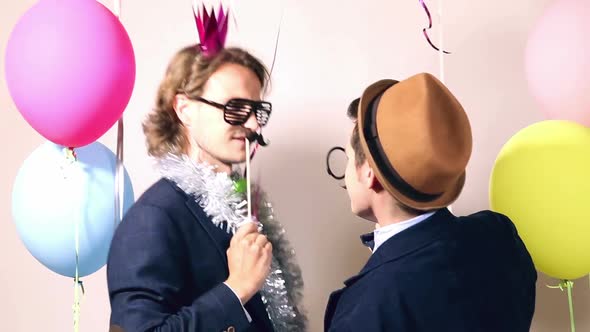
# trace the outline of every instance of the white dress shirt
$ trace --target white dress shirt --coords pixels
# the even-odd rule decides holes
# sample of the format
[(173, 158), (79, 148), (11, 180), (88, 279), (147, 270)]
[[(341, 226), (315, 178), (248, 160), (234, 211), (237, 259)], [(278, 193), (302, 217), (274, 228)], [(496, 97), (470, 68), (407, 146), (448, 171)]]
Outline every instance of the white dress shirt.
[(410, 227), (415, 225), (425, 220), (431, 216), (436, 212), (434, 211), (432, 212), (426, 213), (415, 217), (411, 219), (396, 223), (391, 224), (383, 227), (377, 228), (374, 232), (374, 246), (372, 251), (373, 253), (386, 241), (395, 235), (405, 230)]

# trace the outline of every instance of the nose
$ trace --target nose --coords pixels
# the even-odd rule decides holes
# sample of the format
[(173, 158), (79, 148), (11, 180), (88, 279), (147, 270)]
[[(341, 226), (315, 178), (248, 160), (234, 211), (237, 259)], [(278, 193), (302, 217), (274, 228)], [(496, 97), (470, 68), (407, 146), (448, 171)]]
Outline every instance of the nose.
[(248, 129), (253, 132), (256, 132), (259, 128), (260, 127), (256, 118), (255, 113), (256, 112), (251, 112), (251, 113), (247, 120), (244, 124), (244, 127)]

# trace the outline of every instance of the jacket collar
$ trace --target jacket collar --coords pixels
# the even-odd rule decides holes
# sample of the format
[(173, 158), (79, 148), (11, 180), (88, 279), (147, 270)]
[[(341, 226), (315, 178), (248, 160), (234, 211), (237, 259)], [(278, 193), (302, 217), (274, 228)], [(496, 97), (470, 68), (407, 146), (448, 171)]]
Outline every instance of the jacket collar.
[(376, 252), (372, 254), (368, 261), (359, 274), (350, 278), (344, 282), (346, 286), (350, 286), (369, 272), (388, 262), (398, 259), (426, 246), (439, 238), (450, 230), (450, 226), (456, 217), (445, 208), (439, 210), (432, 216), (416, 225), (409, 228), (397, 234), (382, 244)]

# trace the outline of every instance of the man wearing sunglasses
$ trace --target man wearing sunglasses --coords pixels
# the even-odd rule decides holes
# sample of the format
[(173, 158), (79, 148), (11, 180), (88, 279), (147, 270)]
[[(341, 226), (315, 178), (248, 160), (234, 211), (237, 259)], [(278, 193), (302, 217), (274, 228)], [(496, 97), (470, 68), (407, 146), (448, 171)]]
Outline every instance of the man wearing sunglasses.
[(246, 219), (244, 193), (239, 189), (240, 175), (232, 169), (234, 165), (246, 161), (246, 140), (263, 142), (260, 131), (268, 122), (272, 108), (270, 102), (260, 101), (269, 75), (260, 61), (242, 49), (224, 48), (212, 55), (206, 53), (196, 44), (181, 50), (174, 56), (160, 85), (154, 110), (149, 114), (143, 126), (149, 154), (154, 158), (163, 178), (146, 191), (127, 213), (113, 238), (107, 265), (107, 274), (111, 308), (111, 329), (131, 332), (146, 331), (176, 332), (181, 331), (269, 331), (304, 330), (305, 320), (300, 305), (301, 275), (281, 226), (273, 217), (271, 205), (263, 201), (259, 202), (259, 211), (252, 211), (258, 217), (257, 224)]
[[(325, 315), (325, 331), (468, 332), (529, 332), (534, 311), (536, 272), (531, 258), (514, 225), (506, 216), (488, 210), (462, 217), (455, 216), (446, 208), (459, 196), (466, 178), (465, 169), (471, 154), (472, 139), (469, 121), (461, 105), (446, 87), (431, 74), (419, 74), (402, 81), (384, 80), (374, 83), (349, 108), (349, 114), (355, 124), (350, 141), (345, 148), (333, 148), (328, 154), (328, 173), (338, 179), (343, 179), (350, 198), (352, 213), (376, 224), (375, 232), (361, 236), (362, 242), (372, 251), (372, 255), (359, 274), (345, 281), (345, 287), (330, 296)], [(334, 154), (344, 152), (348, 159), (344, 173), (337, 172)]]

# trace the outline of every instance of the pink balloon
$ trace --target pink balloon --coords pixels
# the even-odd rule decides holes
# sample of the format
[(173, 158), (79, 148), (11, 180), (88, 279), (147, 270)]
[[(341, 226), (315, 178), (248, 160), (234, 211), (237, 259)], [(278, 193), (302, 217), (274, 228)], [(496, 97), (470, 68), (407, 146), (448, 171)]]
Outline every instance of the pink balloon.
[(136, 70), (134, 52), (129, 36), (117, 17), (101, 4), (93, 0), (41, 0), (22, 16), (13, 30), (7, 45), (5, 66), (7, 84), (11, 95), (20, 113), (32, 127), (48, 140), (63, 146), (78, 147), (92, 143), (112, 127), (121, 116), (128, 103), (134, 87)]
[(526, 50), (526, 72), (530, 90), (541, 107), (542, 112), (550, 119), (560, 119), (574, 121), (590, 127), (590, 25), (587, 21), (590, 17), (590, 6), (587, 0), (559, 0), (547, 8), (530, 36)]

